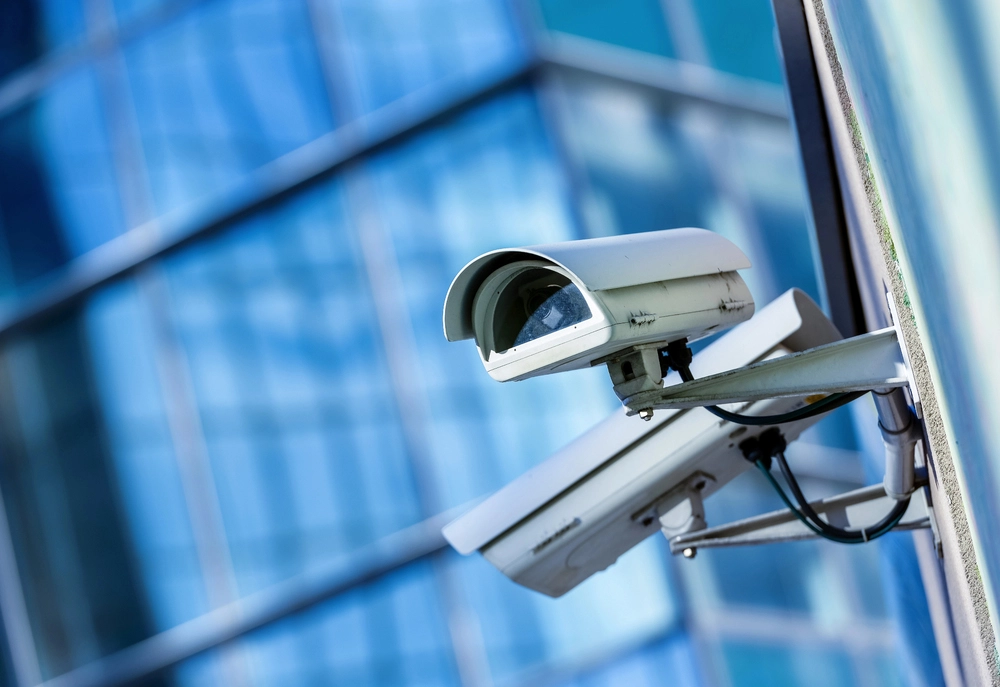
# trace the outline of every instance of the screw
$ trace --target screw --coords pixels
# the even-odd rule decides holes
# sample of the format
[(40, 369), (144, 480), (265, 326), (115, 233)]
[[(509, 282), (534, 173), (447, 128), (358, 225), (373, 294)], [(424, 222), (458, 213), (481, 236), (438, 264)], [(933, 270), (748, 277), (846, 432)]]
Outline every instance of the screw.
[(697, 549), (693, 547), (688, 547), (683, 550), (682, 554), (685, 558), (690, 559), (694, 559), (697, 553)]
[(638, 413), (639, 417), (646, 421), (650, 421), (653, 417), (653, 409), (649, 408), (644, 408), (646, 409), (641, 409)]

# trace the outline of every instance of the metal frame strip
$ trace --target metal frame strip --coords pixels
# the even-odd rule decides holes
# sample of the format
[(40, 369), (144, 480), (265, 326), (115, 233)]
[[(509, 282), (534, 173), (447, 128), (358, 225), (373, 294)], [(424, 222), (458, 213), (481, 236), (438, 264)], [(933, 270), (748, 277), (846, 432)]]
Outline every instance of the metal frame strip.
[(440, 530), (454, 515), (455, 511), (450, 511), (388, 536), (329, 567), (301, 574), (181, 624), (122, 650), (43, 683), (40, 687), (109, 687), (131, 683), (180, 663), (185, 660), (231, 641), (266, 625), (313, 607), (335, 596), (371, 583), (399, 569), (426, 558), (447, 547)]
[(772, 0), (793, 124), (797, 136), (809, 200), (823, 279), (821, 284), (831, 319), (845, 337), (851, 337), (867, 331), (853, 259), (833, 143), (802, 0)]

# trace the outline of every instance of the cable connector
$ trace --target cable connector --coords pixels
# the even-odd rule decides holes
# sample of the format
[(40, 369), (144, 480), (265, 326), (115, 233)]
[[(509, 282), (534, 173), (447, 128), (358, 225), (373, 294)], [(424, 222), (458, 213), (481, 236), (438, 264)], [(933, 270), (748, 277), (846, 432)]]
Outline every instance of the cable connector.
[(770, 428), (759, 435), (750, 437), (740, 443), (739, 447), (745, 459), (753, 465), (760, 461), (769, 470), (771, 466), (771, 461), (773, 457), (784, 452), (787, 447), (787, 442), (778, 428)]
[(684, 382), (693, 381), (693, 376), (689, 369), (690, 365), (693, 360), (693, 353), (688, 346), (687, 339), (681, 339), (670, 343), (665, 347), (660, 350), (660, 354), (661, 376), (666, 376), (670, 369), (677, 371)]

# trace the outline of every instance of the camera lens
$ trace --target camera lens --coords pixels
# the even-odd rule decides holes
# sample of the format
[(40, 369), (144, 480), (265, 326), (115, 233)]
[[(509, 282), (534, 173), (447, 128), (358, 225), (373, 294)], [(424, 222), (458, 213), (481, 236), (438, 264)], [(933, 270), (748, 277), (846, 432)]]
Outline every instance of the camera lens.
[(563, 286), (547, 285), (530, 290), (524, 300), (527, 319), (515, 339), (514, 344), (516, 346), (577, 324), (589, 318), (592, 314), (583, 296), (575, 284), (570, 283)]
[(490, 323), (482, 337), (488, 357), (490, 352), (502, 353), (512, 348), (574, 325), (593, 316), (582, 290), (565, 275), (553, 269), (534, 265), (522, 266), (515, 263), (506, 273), (499, 271), (495, 285), (487, 281), (480, 289), (476, 302), (485, 293), (489, 299), (487, 307)]

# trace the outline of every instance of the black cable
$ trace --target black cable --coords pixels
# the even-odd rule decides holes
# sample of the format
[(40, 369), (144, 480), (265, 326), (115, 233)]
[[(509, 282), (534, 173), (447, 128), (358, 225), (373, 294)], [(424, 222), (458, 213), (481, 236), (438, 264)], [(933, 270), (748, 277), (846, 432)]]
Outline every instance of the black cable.
[[(783, 454), (787, 445), (783, 435), (776, 427), (741, 442), (740, 448), (745, 458), (754, 464), (764, 475), (786, 506), (807, 528), (818, 536), (840, 543), (851, 544), (860, 544), (880, 537), (895, 527), (904, 515), (909, 504), (909, 497), (902, 501), (898, 501), (887, 515), (877, 523), (859, 530), (848, 530), (836, 527), (823, 520), (805, 497)], [(772, 458), (776, 459), (786, 482), (799, 506), (794, 505), (789, 497), (770, 471)]]
[[(836, 527), (824, 521), (806, 499), (784, 456), (786, 442), (776, 427), (742, 443), (740, 447), (746, 459), (754, 463), (765, 476), (788, 508), (810, 531), (828, 540), (849, 544), (865, 543), (881, 536), (893, 529), (906, 513), (910, 499), (899, 500), (884, 518), (872, 526), (857, 530), (848, 530)], [(765, 416), (748, 416), (730, 412), (715, 406), (703, 406), (710, 412), (721, 419), (737, 424), (758, 426), (780, 424), (808, 418), (831, 411), (867, 394), (868, 390), (832, 394), (816, 402), (787, 413)], [(684, 339), (669, 343), (661, 352), (661, 372), (664, 376), (670, 368), (674, 368), (685, 383), (695, 380), (689, 368), (694, 356)], [(770, 472), (771, 457), (777, 459), (781, 471), (799, 507), (794, 506), (786, 493)]]
[(864, 543), (881, 536), (893, 528), (902, 519), (909, 505), (909, 497), (903, 500), (897, 501), (892, 510), (878, 523), (860, 530), (847, 530), (835, 527), (821, 519), (805, 497), (784, 456), (783, 451), (778, 451), (774, 456), (784, 477), (801, 509), (802, 515), (813, 523), (822, 532), (821, 536), (844, 543)]
[(825, 536), (822, 531), (811, 522), (793, 505), (785, 492), (768, 469), (761, 460), (756, 460), (755, 464), (765, 477), (766, 477), (787, 507), (805, 526), (816, 534), (821, 537)]
[[(832, 394), (816, 402), (790, 412), (775, 415), (759, 416), (744, 415), (727, 411), (717, 406), (712, 405), (703, 407), (717, 417), (731, 423), (752, 426), (761, 426), (786, 423), (809, 418), (831, 411), (855, 400), (868, 393), (868, 390)], [(695, 381), (689, 368), (694, 356), (684, 339), (669, 343), (662, 351), (666, 354), (661, 357), (661, 371), (664, 375), (668, 369), (672, 368), (677, 371), (683, 382)]]
[(730, 412), (716, 406), (703, 406), (706, 410), (721, 419), (737, 424), (753, 426), (760, 426), (786, 423), (809, 418), (831, 411), (853, 401), (870, 392), (865, 390), (861, 391), (838, 393), (832, 394), (816, 402), (790, 412), (775, 415), (753, 416), (739, 414)]

